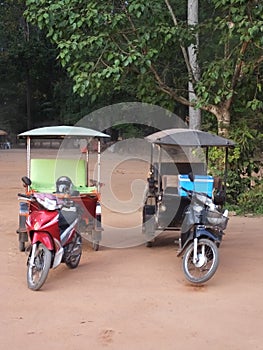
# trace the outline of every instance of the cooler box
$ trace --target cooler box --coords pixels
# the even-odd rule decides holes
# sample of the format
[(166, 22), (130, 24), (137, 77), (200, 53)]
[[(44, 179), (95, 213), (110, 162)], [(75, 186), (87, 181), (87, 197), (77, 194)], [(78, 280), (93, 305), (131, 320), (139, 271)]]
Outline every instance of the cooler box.
[(191, 190), (198, 192), (206, 193), (208, 196), (212, 197), (213, 187), (213, 183), (214, 181), (212, 176), (206, 175), (208, 176), (200, 175), (195, 175), (195, 178), (194, 182), (190, 181), (188, 175), (180, 175), (178, 176), (179, 180), (179, 195), (182, 196), (187, 196), (187, 193), (180, 188), (183, 187), (186, 189)]

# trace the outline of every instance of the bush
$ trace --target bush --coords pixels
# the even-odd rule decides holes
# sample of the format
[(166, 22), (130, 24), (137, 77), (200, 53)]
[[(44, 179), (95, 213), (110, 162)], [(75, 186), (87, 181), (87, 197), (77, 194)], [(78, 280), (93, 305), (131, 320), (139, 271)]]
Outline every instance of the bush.
[(258, 214), (263, 214), (263, 184), (261, 180), (261, 183), (260, 183), (256, 185), (252, 188), (240, 194), (237, 199), (237, 210), (236, 210), (238, 214), (245, 214), (249, 213)]
[[(226, 186), (227, 196), (227, 207), (239, 214), (251, 213), (258, 214), (263, 214), (263, 187), (262, 180), (253, 177), (253, 173), (258, 171), (263, 166), (261, 156), (263, 135), (259, 130), (250, 127), (247, 123), (247, 121), (242, 120), (234, 126), (228, 137), (236, 142), (236, 147), (233, 149), (229, 149), (228, 166), (228, 173)], [(212, 148), (209, 153), (210, 167), (210, 173), (214, 176), (219, 176), (223, 178), (225, 164), (224, 163), (224, 149)], [(256, 184), (253, 186), (250, 184)]]

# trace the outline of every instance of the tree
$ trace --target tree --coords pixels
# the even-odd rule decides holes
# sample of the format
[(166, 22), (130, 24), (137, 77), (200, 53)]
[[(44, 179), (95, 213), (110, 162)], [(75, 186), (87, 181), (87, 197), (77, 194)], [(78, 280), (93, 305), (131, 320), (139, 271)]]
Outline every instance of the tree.
[(21, 0), (10, 0), (8, 1), (1, 1), (0, 8), (0, 72), (1, 76), (0, 85), (0, 124), (10, 132), (15, 134), (20, 131), (36, 126), (53, 121), (55, 116), (57, 117), (58, 111), (54, 102), (54, 88), (61, 77), (67, 77), (56, 60), (56, 50), (47, 39), (44, 31), (40, 31), (36, 26), (33, 26), (26, 22), (23, 14), (25, 10), (25, 1)]
[[(202, 18), (198, 26), (187, 26), (186, 3), (173, 0), (136, 0), (126, 1), (120, 0), (108, 1), (61, 0), (54, 2), (47, 0), (27, 0), (26, 19), (48, 32), (48, 36), (56, 46), (59, 52), (58, 57), (74, 82), (74, 91), (82, 96), (88, 95), (92, 102), (100, 96), (124, 90), (130, 93), (138, 100), (155, 104), (172, 109), (179, 105), (192, 106), (213, 114), (217, 120), (219, 133), (227, 135), (231, 120), (231, 113), (235, 112), (235, 105), (240, 95), (245, 96), (242, 108), (257, 110), (263, 107), (262, 88), (262, 64), (263, 28), (262, 19), (263, 3), (258, 0), (210, 0), (208, 8), (204, 10), (204, 3), (200, 7)], [(200, 79), (196, 79), (191, 68), (186, 48), (195, 43), (197, 31), (200, 38), (198, 56), (201, 72)], [(189, 101), (187, 84), (190, 78), (196, 97), (196, 101)], [(248, 87), (243, 84), (249, 80), (249, 94), (244, 92)]]
[(20, 86), (18, 77), (19, 73), (19, 69), (13, 59), (10, 59), (10, 52), (13, 48), (18, 47), (21, 39), (20, 32), (18, 29), (19, 25), (19, 20), (21, 19), (24, 9), (20, 5), (5, 1), (1, 1), (0, 8), (0, 73), (1, 77), (0, 86), (0, 119), (1, 127), (11, 132), (11, 125), (17, 125), (16, 118), (18, 117), (22, 119), (24, 114), (20, 112), (19, 107), (21, 104), (20, 94), (18, 93)]
[(231, 116), (240, 115), (240, 111), (245, 112), (246, 117), (250, 112), (262, 111), (262, 64), (263, 58), (262, 51), (263, 43), (262, 36), (263, 26), (262, 17), (263, 3), (257, 0), (213, 0), (217, 14), (214, 18), (206, 22), (211, 31), (215, 31), (212, 40), (216, 39), (217, 49), (213, 42), (211, 46), (214, 51), (214, 59), (203, 65), (201, 78), (196, 87), (196, 91), (199, 98), (198, 104), (204, 105), (202, 109), (213, 113), (217, 118), (219, 129), (223, 134), (227, 134), (229, 128)]

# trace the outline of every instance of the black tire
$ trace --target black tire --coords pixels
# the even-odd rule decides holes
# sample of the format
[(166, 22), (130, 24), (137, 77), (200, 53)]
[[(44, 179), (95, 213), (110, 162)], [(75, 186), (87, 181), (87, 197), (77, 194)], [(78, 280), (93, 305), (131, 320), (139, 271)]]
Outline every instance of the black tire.
[(70, 255), (65, 262), (68, 268), (73, 269), (75, 269), (79, 264), (81, 258), (82, 252), (82, 238), (80, 234), (78, 233), (77, 232), (75, 241)]
[(99, 249), (99, 241), (93, 241), (93, 245), (92, 243), (93, 249), (94, 251), (98, 251)]
[(25, 242), (19, 241), (19, 250), (20, 252), (24, 252), (25, 250)]
[(199, 239), (197, 247), (199, 257), (199, 261), (196, 263), (193, 262), (194, 243), (192, 243), (187, 247), (183, 257), (183, 261), (182, 264), (184, 273), (187, 280), (194, 284), (202, 284), (209, 280), (215, 273), (218, 267), (219, 261), (219, 256), (217, 247), (215, 243), (210, 240), (206, 239)]
[(148, 231), (147, 223), (155, 214), (155, 205), (144, 205), (143, 209), (142, 222), (142, 231), (144, 234), (147, 229)]
[(36, 248), (35, 253), (35, 255), (33, 261), (33, 265), (30, 264), (31, 254), (28, 261), (27, 274), (27, 280), (28, 288), (35, 291), (39, 290), (42, 287), (46, 280), (48, 275), (49, 271), (51, 265), (52, 255), (51, 251), (47, 249), (47, 247), (41, 243), (35, 243)]
[(155, 215), (145, 215), (144, 220), (145, 220), (143, 224), (143, 232), (145, 239), (146, 243), (146, 247), (152, 247), (155, 239)]
[(92, 242), (92, 247), (94, 251), (98, 251), (99, 249), (99, 245), (102, 238), (102, 231), (100, 230), (92, 230), (92, 238), (91, 236)]
[(24, 252), (25, 250), (25, 242), (29, 241), (28, 240), (28, 236), (26, 232), (22, 232), (18, 230), (17, 229), (18, 236), (19, 246), (18, 244), (19, 251)]

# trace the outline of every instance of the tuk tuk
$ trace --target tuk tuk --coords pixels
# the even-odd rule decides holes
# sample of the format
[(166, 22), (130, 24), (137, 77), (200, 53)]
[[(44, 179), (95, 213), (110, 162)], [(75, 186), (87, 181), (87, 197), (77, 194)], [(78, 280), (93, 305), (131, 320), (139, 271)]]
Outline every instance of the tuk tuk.
[(6, 131), (2, 130), (0, 130), (0, 148), (3, 149), (10, 149), (11, 147), (11, 145), (8, 139), (8, 133)]
[[(159, 131), (146, 137), (146, 139), (151, 145), (150, 168), (147, 180), (147, 187), (144, 198), (142, 216), (142, 230), (145, 237), (146, 246), (151, 247), (156, 237), (163, 231), (173, 231), (180, 230), (184, 219), (184, 213), (190, 202), (189, 198), (183, 188), (206, 194), (211, 198), (216, 195), (215, 202), (217, 201), (219, 205), (223, 205), (226, 193), (227, 166), (228, 160), (228, 149), (235, 146), (233, 141), (204, 131), (178, 128)], [(209, 173), (209, 147), (217, 147), (224, 148), (225, 152), (225, 166), (223, 178), (217, 178)]]
[[(107, 134), (88, 128), (72, 126), (50, 126), (29, 130), (18, 135), (18, 139), (26, 139), (27, 157), (27, 176), (22, 178), (24, 183), (25, 191), (28, 194), (36, 192), (43, 193), (50, 193), (61, 196), (58, 190), (58, 179), (65, 177), (71, 180), (75, 190), (70, 195), (70, 199), (81, 206), (82, 210), (82, 219), (79, 228), (81, 234), (86, 238), (92, 242), (92, 246), (95, 251), (99, 249), (99, 243), (102, 237), (100, 194), (101, 139), (110, 137)], [(32, 156), (32, 142), (38, 141), (43, 142), (59, 142), (59, 147), (55, 159), (46, 157), (37, 158)], [(30, 205), (21, 201), (19, 212), (19, 226), (17, 230), (20, 251), (25, 251), (25, 244), (28, 240), (25, 223), (26, 219), (30, 212)], [(95, 139), (96, 145), (93, 149), (92, 155), (97, 155), (97, 162), (94, 166), (93, 172), (95, 179), (91, 178), (90, 159), (91, 154), (89, 145), (94, 144)]]

